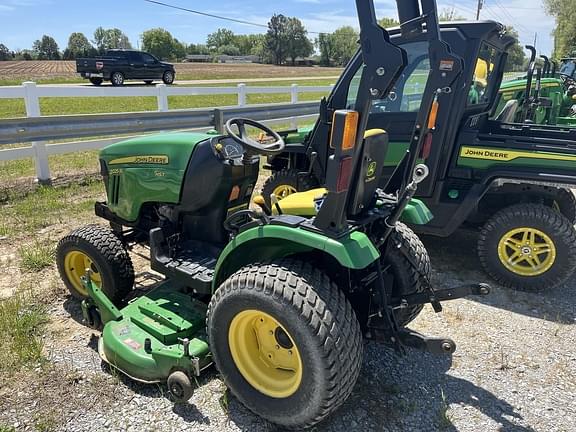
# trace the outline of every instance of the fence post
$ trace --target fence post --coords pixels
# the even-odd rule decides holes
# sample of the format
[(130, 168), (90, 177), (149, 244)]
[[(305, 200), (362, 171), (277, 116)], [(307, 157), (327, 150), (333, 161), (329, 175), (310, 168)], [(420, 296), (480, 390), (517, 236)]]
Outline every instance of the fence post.
[(238, 93), (238, 105), (239, 107), (243, 107), (246, 105), (247, 101), (246, 85), (242, 83), (237, 85)]
[(156, 85), (157, 93), (158, 112), (167, 112), (169, 109), (167, 90), (167, 85), (162, 83)]
[[(32, 146), (34, 154), (37, 181), (41, 184), (50, 184), (51, 180), (48, 157), (46, 146), (44, 141), (39, 141), (37, 142), (32, 142)], [(22, 84), (23, 88), (24, 88), (26, 113), (29, 118), (42, 116), (41, 115), (39, 100), (36, 90), (36, 83), (27, 81)]]
[[(298, 103), (299, 96), (298, 92), (299, 88), (298, 84), (292, 84), (291, 87), (291, 104), (295, 104)], [(292, 130), (293, 129), (297, 129), (298, 127), (297, 121), (296, 117), (292, 117), (290, 122)]]

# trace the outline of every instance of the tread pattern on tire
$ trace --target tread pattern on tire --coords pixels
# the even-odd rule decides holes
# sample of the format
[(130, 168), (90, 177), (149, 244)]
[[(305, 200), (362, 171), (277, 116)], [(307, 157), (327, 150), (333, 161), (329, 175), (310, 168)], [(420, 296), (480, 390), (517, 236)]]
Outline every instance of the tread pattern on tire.
[(324, 351), (325, 363), (330, 365), (326, 374), (329, 382), (321, 409), (313, 419), (297, 427), (302, 428), (311, 427), (326, 417), (344, 402), (350, 395), (360, 373), (363, 347), (362, 336), (359, 323), (351, 306), (344, 294), (328, 277), (325, 273), (306, 263), (288, 258), (269, 263), (255, 264), (244, 267), (227, 279), (215, 293), (210, 303), (207, 316), (207, 327), (211, 326), (211, 312), (216, 304), (232, 292), (242, 289), (256, 289), (278, 299), (288, 307), (296, 308), (299, 314), (305, 318), (309, 327), (313, 329)]
[[(423, 292), (430, 286), (431, 272), (431, 264), (429, 255), (424, 245), (418, 236), (409, 227), (402, 223), (397, 222), (390, 238), (392, 243), (389, 247), (399, 249), (401, 252), (402, 265), (409, 281), (413, 281), (410, 291), (404, 289), (402, 293), (396, 294), (410, 294)], [(396, 319), (402, 328), (415, 319), (422, 310), (425, 305), (416, 305), (409, 308), (403, 309), (396, 312)]]
[[(488, 220), (481, 231), (478, 242), (478, 256), (485, 271), (497, 282), (506, 287), (527, 291), (537, 291), (543, 288), (549, 288), (559, 285), (569, 277), (571, 273), (570, 269), (576, 268), (576, 231), (572, 223), (563, 215), (544, 205), (528, 204), (517, 204), (501, 210)], [(488, 259), (490, 252), (487, 246), (488, 239), (499, 226), (514, 225), (516, 221), (523, 218), (530, 218), (536, 220), (545, 220), (550, 230), (557, 236), (567, 240), (567, 244), (570, 249), (567, 255), (569, 262), (568, 271), (553, 271), (554, 267), (546, 273), (534, 279), (538, 280), (537, 286), (528, 283), (518, 286), (494, 271)]]
[[(133, 288), (134, 280), (134, 271), (132, 262), (123, 244), (115, 233), (109, 228), (98, 225), (87, 225), (76, 229), (60, 240), (56, 249), (59, 251), (63, 245), (75, 242), (82, 240), (94, 246), (99, 252), (107, 263), (109, 263), (114, 274), (114, 277), (117, 282), (115, 292), (109, 292), (104, 289), (107, 295), (109, 295), (112, 301), (117, 304), (123, 300)], [(59, 269), (62, 278), (66, 281), (66, 276), (60, 264)], [(62, 261), (59, 256), (58, 262)]]
[(572, 191), (568, 189), (558, 189), (558, 199), (563, 215), (570, 221), (574, 224), (576, 224), (576, 197)]

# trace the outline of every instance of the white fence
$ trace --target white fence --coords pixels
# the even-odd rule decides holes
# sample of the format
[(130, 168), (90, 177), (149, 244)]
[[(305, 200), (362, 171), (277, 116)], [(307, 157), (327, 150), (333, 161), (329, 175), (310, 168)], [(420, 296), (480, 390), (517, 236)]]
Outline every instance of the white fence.
[[(0, 99), (24, 99), (27, 118), (33, 118), (42, 117), (40, 98), (115, 97), (156, 97), (158, 112), (169, 112), (169, 96), (197, 96), (220, 95), (237, 95), (237, 107), (246, 107), (249, 94), (290, 94), (290, 104), (297, 104), (299, 100), (299, 95), (305, 93), (326, 93), (332, 90), (332, 86), (300, 86), (296, 83), (289, 86), (248, 86), (244, 84), (228, 87), (201, 87), (167, 86), (161, 83), (155, 86), (121, 87), (66, 86), (60, 85), (44, 86), (38, 86), (33, 82), (26, 82), (19, 86), (8, 86), (0, 87)], [(48, 145), (43, 141), (32, 142), (31, 146), (10, 149), (0, 150), (0, 161), (13, 160), (34, 157), (36, 166), (36, 175), (39, 181), (44, 182), (50, 181), (50, 172), (48, 160), (48, 155), (65, 153), (99, 148), (125, 138), (109, 138), (90, 141), (84, 141), (62, 144)], [(290, 121), (295, 127), (297, 117), (286, 119), (276, 119), (272, 121), (276, 123)], [(307, 114), (307, 118), (313, 117)], [(71, 118), (74, 116), (65, 116)]]

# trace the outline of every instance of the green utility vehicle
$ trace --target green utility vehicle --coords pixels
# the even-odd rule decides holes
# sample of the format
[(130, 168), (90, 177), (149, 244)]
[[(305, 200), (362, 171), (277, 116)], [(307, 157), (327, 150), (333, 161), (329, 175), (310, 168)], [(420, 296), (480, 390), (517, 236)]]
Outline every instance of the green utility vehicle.
[[(430, 44), (424, 32), (412, 32), (407, 24), (390, 31), (391, 41), (407, 52), (407, 66), (387, 96), (373, 101), (367, 128), (381, 128), (387, 131), (390, 141), (389, 146), (380, 150), (386, 154), (379, 184), (387, 194), (395, 193), (401, 185), (393, 176), (410, 146), (414, 128), (431, 127), (420, 150), (411, 156), (430, 167), (430, 175), (419, 187), (416, 197), (428, 206), (435, 218), (427, 224), (413, 226), (417, 232), (447, 237), (463, 226), (479, 230), (478, 253), (482, 267), (502, 285), (522, 290), (548, 289), (563, 283), (576, 269), (576, 201), (570, 189), (576, 188), (576, 129), (567, 127), (536, 124), (532, 121), (514, 122), (519, 109), (533, 110), (537, 100), (520, 108), (518, 99), (509, 100), (496, 116), (499, 92), (507, 57), (507, 50), (514, 42), (501, 24), (491, 21), (442, 23), (441, 37), (464, 62), (463, 72), (449, 88), (429, 94), (430, 66), (434, 60), (428, 52)], [(322, 101), (319, 118), (313, 128), (293, 132), (288, 135), (286, 151), (269, 157), (267, 167), (273, 171), (263, 188), (263, 196), (275, 195), (281, 199), (296, 191), (300, 192), (324, 183), (332, 150), (327, 144), (332, 128), (331, 116), (335, 109), (352, 104), (356, 97), (363, 61), (359, 52), (348, 65), (327, 100)], [(421, 104), (431, 95), (440, 103), (434, 112), (434, 121), (427, 125), (418, 117)], [(402, 1), (409, 14), (403, 21), (418, 15), (418, 1)], [(478, 65), (484, 65), (486, 79), (476, 79)], [(528, 81), (532, 87), (533, 73)]]
[[(230, 391), (253, 412), (281, 426), (296, 429), (313, 426), (339, 407), (350, 394), (360, 373), (364, 338), (384, 342), (402, 351), (408, 346), (436, 353), (453, 353), (456, 344), (449, 339), (427, 337), (406, 328), (427, 302), (440, 312), (440, 301), (489, 292), (489, 286), (477, 284), (435, 291), (430, 284), (430, 262), (424, 246), (400, 218), (424, 224), (430, 217), (423, 203), (411, 200), (418, 184), (425, 179), (429, 169), (408, 157), (394, 179), (402, 184), (391, 195), (378, 188), (388, 136), (384, 130), (366, 130), (371, 102), (387, 95), (406, 69), (407, 53), (390, 42), (388, 33), (377, 24), (373, 1), (357, 0), (363, 64), (352, 109), (339, 109), (332, 112), (332, 133), (324, 145), (335, 150), (327, 162), (325, 189), (320, 196), (309, 196), (308, 208), (291, 212), (274, 199), (272, 209), (259, 196), (253, 210), (249, 205), (258, 178), (260, 156), (284, 153), (286, 144), (278, 133), (252, 120), (237, 118), (227, 120), (225, 135), (184, 133), (164, 134), (134, 139), (106, 147), (100, 157), (108, 202), (95, 204), (96, 214), (111, 223), (111, 228), (92, 225), (77, 229), (61, 240), (57, 249), (58, 268), (70, 292), (82, 301), (83, 318), (93, 327), (103, 327), (98, 350), (103, 360), (133, 379), (147, 383), (166, 382), (173, 399), (186, 402), (192, 394), (191, 379), (214, 362)], [(462, 63), (439, 38), (435, 0), (422, 0), (427, 10), (407, 24), (416, 30), (426, 29), (430, 40), (431, 70), (429, 85), (441, 90), (450, 87), (461, 71)], [(155, 288), (133, 299), (134, 272), (127, 248), (133, 244), (149, 245), (151, 268), (167, 277)], [(415, 128), (410, 148), (417, 155), (429, 128)], [(427, 100), (418, 116), (427, 125), (434, 100)], [(256, 141), (249, 129), (261, 131), (268, 139)]]
[[(528, 72), (526, 76), (505, 82), (501, 85), (496, 103), (495, 117), (499, 116), (508, 104), (509, 108), (516, 100), (522, 109), (518, 109), (514, 112), (508, 108), (506, 115), (509, 121), (517, 123), (532, 122), (537, 124), (571, 126), (576, 126), (576, 82), (574, 78), (576, 67), (575, 59), (569, 58), (562, 59), (562, 64), (557, 75), (557, 64), (542, 54), (543, 68), (536, 68), (536, 49), (530, 45), (525, 47), (532, 52)], [(535, 74), (535, 86), (533, 84)], [(530, 97), (526, 98), (527, 93)]]

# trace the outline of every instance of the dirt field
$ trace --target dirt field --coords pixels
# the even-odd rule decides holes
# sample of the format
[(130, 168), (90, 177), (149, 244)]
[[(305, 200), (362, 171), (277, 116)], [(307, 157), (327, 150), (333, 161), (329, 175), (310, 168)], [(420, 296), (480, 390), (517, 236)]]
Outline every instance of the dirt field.
[[(184, 79), (219, 79), (243, 77), (257, 78), (278, 77), (287, 77), (337, 76), (341, 70), (337, 68), (303, 67), (296, 67), (253, 64), (224, 64), (202, 63), (176, 63), (177, 78)], [(0, 80), (26, 80), (55, 79), (59, 78), (66, 79), (79, 79), (76, 70), (74, 61), (5, 61), (0, 63)]]

